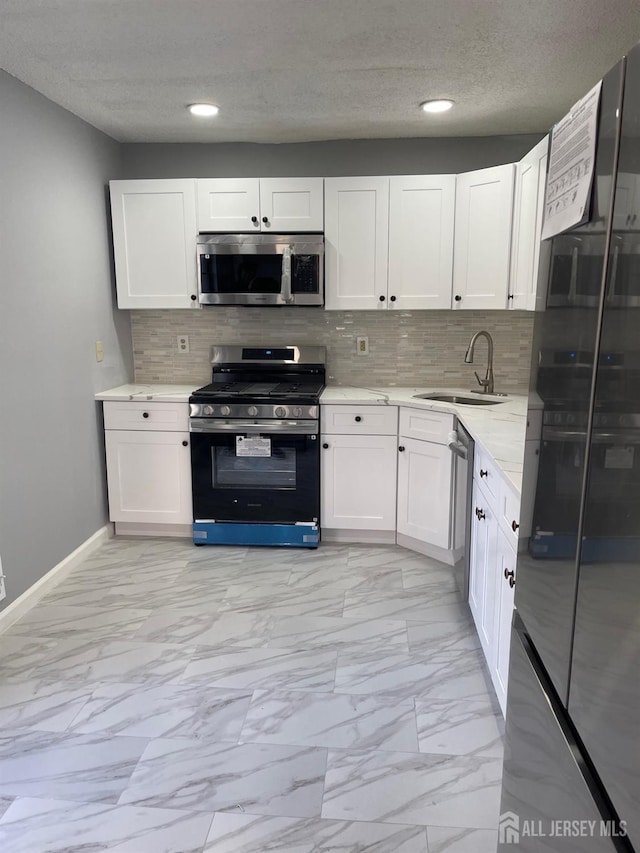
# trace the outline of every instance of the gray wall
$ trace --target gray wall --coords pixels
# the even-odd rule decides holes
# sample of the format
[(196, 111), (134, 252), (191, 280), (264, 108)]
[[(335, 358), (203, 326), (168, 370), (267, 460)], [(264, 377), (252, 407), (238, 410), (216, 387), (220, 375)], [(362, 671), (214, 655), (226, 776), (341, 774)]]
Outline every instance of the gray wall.
[[(0, 70), (0, 276), (0, 548), (8, 595), (0, 607), (8, 604), (107, 522), (101, 414), (92, 394), (128, 380), (133, 373), (129, 313), (114, 310), (112, 266), (105, 183), (121, 174), (121, 148), (117, 143)], [(95, 363), (94, 341), (104, 341), (104, 363)]]
[(123, 144), (124, 178), (141, 179), (181, 177), (238, 177), (352, 176), (361, 175), (457, 173), (517, 161), (541, 139), (544, 133), (536, 134), (491, 137), (348, 140), (310, 143), (280, 144), (225, 143), (211, 144)]

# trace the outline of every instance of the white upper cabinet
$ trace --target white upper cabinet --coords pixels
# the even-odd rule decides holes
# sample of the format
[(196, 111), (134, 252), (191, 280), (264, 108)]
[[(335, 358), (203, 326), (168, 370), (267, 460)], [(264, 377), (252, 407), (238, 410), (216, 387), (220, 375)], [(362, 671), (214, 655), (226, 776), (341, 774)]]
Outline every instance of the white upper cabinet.
[(385, 177), (325, 178), (325, 303), (328, 310), (375, 309), (386, 306), (387, 293), (389, 178)]
[(323, 228), (323, 179), (319, 178), (233, 179), (209, 179), (197, 180), (198, 216), (198, 231), (203, 232), (269, 232), (278, 233), (301, 232), (321, 232)]
[(231, 178), (229, 179), (210, 179), (197, 181), (198, 232), (260, 232), (260, 200), (259, 179), (249, 179)]
[(260, 205), (262, 230), (275, 233), (304, 232), (322, 232), (324, 228), (324, 201), (323, 196), (324, 178), (279, 178), (277, 179), (260, 179)]
[(455, 224), (453, 309), (506, 309), (509, 280), (515, 164), (509, 164), (457, 175)]
[(118, 307), (127, 309), (150, 308), (197, 308), (196, 238), (197, 234), (196, 219), (195, 180), (142, 180), (138, 181), (111, 181), (110, 187), (117, 297)]
[(545, 192), (549, 139), (548, 135), (521, 159), (516, 168), (510, 285), (508, 299), (510, 309), (527, 310), (535, 310), (539, 276), (545, 277), (548, 270), (548, 262), (547, 258), (549, 243), (541, 243), (541, 235)]
[(437, 175), (433, 176), (410, 176), (390, 177), (388, 304), (388, 308), (417, 309), (449, 309), (451, 305), (456, 175)]

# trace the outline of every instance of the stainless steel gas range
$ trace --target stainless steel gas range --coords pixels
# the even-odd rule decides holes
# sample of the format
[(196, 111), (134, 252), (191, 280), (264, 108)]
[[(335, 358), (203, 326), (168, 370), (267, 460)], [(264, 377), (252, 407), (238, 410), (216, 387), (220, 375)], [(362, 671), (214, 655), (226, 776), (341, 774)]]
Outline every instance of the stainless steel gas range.
[(196, 544), (230, 544), (275, 545), (316, 548), (320, 537), (320, 466), (319, 399), (325, 384), (325, 347), (285, 345), (259, 346), (215, 346), (211, 347), (212, 383), (196, 391), (190, 398), (190, 419), (194, 522), (193, 537)]

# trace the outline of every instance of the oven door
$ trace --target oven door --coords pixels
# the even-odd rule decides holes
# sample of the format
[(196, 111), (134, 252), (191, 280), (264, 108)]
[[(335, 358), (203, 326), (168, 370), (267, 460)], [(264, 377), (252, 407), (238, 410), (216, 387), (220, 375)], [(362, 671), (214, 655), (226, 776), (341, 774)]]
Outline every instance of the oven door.
[(319, 438), (317, 421), (269, 421), (248, 423), (210, 419), (192, 418), (190, 424), (194, 520), (200, 521), (293, 524), (297, 522), (318, 522), (320, 498), (319, 483)]

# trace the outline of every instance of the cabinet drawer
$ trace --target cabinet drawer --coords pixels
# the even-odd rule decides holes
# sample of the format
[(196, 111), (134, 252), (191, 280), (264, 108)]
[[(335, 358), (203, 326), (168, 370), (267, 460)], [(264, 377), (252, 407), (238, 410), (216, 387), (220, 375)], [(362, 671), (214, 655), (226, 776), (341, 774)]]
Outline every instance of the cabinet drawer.
[(120, 402), (112, 401), (104, 401), (104, 426), (106, 430), (137, 430), (174, 432), (172, 431), (188, 432), (189, 426), (189, 403), (124, 401)]
[(421, 410), (402, 407), (400, 411), (400, 427), (399, 434), (405, 437), (442, 444), (448, 444), (448, 433), (454, 428), (454, 416), (448, 413), (421, 409)]
[(379, 435), (397, 435), (398, 411), (397, 406), (365, 405), (361, 406), (343, 405), (323, 405), (321, 409), (321, 428), (322, 434), (356, 434)]
[(521, 501), (520, 496), (516, 493), (505, 479), (502, 479), (498, 507), (498, 521), (510, 542), (517, 543), (519, 537), (520, 515), (520, 507)]
[(492, 457), (476, 444), (475, 450), (474, 467), (474, 480), (481, 483), (488, 496), (493, 500), (494, 506), (497, 507), (502, 486), (502, 475)]

